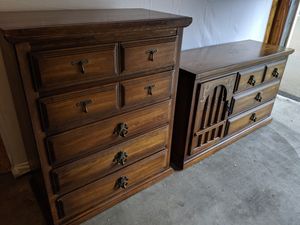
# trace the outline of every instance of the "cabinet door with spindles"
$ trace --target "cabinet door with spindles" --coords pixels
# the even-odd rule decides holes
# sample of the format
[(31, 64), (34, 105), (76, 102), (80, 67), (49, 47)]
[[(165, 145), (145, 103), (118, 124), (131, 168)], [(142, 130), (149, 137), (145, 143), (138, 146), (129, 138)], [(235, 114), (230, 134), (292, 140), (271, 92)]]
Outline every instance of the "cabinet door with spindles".
[(224, 133), (226, 122), (230, 108), (230, 104), (232, 97), (236, 78), (236, 74), (232, 74), (232, 75), (222, 78), (202, 83), (196, 84), (196, 89), (195, 108), (193, 118), (194, 124), (193, 122), (192, 130), (190, 146), (190, 154), (197, 153), (203, 151), (213, 145), (217, 143), (220, 139), (224, 137)]

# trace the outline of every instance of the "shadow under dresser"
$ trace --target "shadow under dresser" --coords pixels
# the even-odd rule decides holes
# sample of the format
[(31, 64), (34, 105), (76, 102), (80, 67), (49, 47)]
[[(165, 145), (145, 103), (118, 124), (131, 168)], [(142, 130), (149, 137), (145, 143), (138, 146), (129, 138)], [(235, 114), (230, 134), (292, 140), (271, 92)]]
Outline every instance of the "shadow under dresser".
[(173, 135), (171, 162), (172, 166), (177, 169), (183, 169), (201, 160), (258, 128), (263, 126), (271, 122), (271, 114), (274, 101), (277, 94), (288, 56), (293, 50), (277, 46), (265, 44), (255, 41), (248, 40), (244, 41), (236, 42), (183, 51), (181, 57), (175, 115), (175, 119)]
[(181, 47), (183, 28), (191, 24), (192, 18), (142, 9), (105, 9), (101, 10), (78, 10), (19, 12), (0, 12), (1, 44), (4, 61), (16, 107), (25, 145), (32, 168), (41, 168), (43, 178), (54, 225), (78, 224), (96, 214), (128, 197), (170, 174), (170, 150), (178, 75), (178, 64)]

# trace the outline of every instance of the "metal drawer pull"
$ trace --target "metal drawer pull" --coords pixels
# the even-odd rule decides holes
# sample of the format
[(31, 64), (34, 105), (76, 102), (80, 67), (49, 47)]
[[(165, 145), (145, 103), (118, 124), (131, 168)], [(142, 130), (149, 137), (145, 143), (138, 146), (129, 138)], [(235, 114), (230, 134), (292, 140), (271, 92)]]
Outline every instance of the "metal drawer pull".
[(248, 81), (248, 85), (249, 84), (253, 86), (255, 85), (256, 81), (254, 75), (251, 75)]
[(272, 73), (272, 75), (274, 78), (278, 78), (279, 76), (278, 68), (275, 68)]
[(258, 92), (255, 98), (256, 101), (261, 102), (262, 100), (262, 96), (261, 92)]
[(147, 54), (149, 55), (148, 58), (149, 61), (154, 61), (154, 54), (157, 53), (157, 49), (152, 48), (152, 49), (147, 50), (146, 53)]
[(251, 121), (256, 122), (257, 119), (256, 114), (257, 113), (253, 113), (250, 118)]
[(228, 113), (228, 115), (232, 113), (231, 104), (229, 102), (228, 100), (226, 106), (225, 104), (226, 110)]
[(128, 181), (129, 181), (128, 177), (124, 176), (121, 176), (121, 177), (117, 179), (116, 184), (117, 188), (119, 188), (126, 189), (128, 185)]
[(92, 100), (88, 99), (89, 100), (84, 100), (79, 102), (79, 103), (76, 104), (77, 107), (81, 107), (81, 111), (85, 113), (88, 113), (88, 109), (87, 105), (92, 103)]
[(149, 85), (144, 88), (146, 91), (147, 89), (147, 95), (148, 95), (152, 96), (153, 92), (152, 94), (152, 90), (155, 86), (154, 83), (153, 85)]
[(116, 134), (120, 137), (125, 137), (128, 133), (128, 125), (125, 123), (119, 123), (116, 127), (114, 131), (114, 134)]
[(114, 158), (113, 162), (116, 162), (117, 164), (124, 165), (126, 163), (128, 155), (126, 152), (122, 151), (121, 151), (117, 153)]
[(72, 61), (71, 64), (73, 65), (77, 65), (80, 67), (80, 71), (83, 75), (85, 72), (85, 68), (84, 64), (85, 66), (88, 62), (88, 60), (86, 59), (82, 59), (77, 61)]

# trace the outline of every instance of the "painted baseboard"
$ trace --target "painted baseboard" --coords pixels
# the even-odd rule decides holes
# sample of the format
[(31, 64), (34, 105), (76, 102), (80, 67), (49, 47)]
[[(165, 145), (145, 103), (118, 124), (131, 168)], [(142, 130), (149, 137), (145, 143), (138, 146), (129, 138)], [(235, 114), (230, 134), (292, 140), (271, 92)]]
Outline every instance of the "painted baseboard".
[(283, 96), (283, 97), (291, 99), (295, 101), (300, 102), (300, 97), (298, 96), (296, 96), (292, 94), (290, 94), (284, 91), (279, 90), (278, 94), (280, 95), (278, 96)]
[(13, 166), (11, 172), (12, 170), (12, 174), (15, 176), (13, 177), (18, 177), (25, 174), (26, 172), (27, 174), (30, 170), (30, 167), (29, 162), (25, 161), (27, 162), (20, 163), (16, 165)]

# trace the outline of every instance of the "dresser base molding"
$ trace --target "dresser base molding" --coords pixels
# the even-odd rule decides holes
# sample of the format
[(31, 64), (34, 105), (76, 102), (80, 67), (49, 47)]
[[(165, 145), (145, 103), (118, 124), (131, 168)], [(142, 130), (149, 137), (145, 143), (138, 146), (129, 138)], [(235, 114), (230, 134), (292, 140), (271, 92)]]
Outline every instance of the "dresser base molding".
[(13, 177), (19, 177), (31, 171), (30, 165), (28, 161), (26, 161), (21, 163), (20, 163), (13, 166), (11, 170), (13, 175), (15, 176)]
[(100, 204), (96, 207), (90, 210), (85, 211), (85, 212), (78, 216), (74, 218), (62, 223), (62, 224), (67, 225), (78, 225), (92, 217), (93, 217), (109, 208), (126, 199), (143, 190), (162, 180), (173, 173), (175, 171), (171, 168), (169, 168), (156, 175), (137, 185), (135, 185), (127, 191), (126, 192), (119, 195), (114, 198), (111, 198), (107, 201)]
[(185, 169), (214, 154), (220, 150), (233, 143), (237, 141), (241, 138), (264, 126), (268, 125), (272, 121), (272, 117), (267, 117), (254, 125), (245, 129), (244, 130), (229, 137), (225, 139), (221, 142), (214, 146), (213, 146), (205, 151), (198, 154), (193, 155), (190, 159), (186, 160), (182, 168), (177, 168), (172, 165), (175, 169)]

